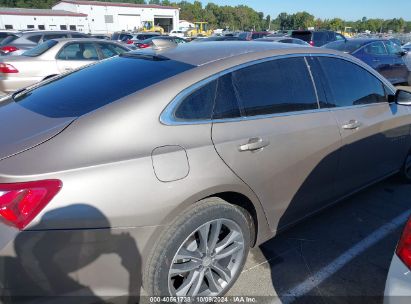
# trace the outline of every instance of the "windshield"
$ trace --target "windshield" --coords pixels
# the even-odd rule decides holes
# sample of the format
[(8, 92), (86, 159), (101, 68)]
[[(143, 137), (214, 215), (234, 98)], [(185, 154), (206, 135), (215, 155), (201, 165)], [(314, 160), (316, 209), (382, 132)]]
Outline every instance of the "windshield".
[(365, 44), (364, 43), (363, 41), (348, 40), (346, 41), (337, 41), (329, 43), (323, 46), (323, 48), (327, 48), (344, 52), (349, 53), (351, 53), (355, 51)]
[(115, 57), (90, 66), (60, 77), (50, 82), (46, 82), (39, 87), (18, 94), (13, 98), (18, 104), (32, 111), (48, 117), (58, 118), (65, 117), (78, 117), (163, 80), (193, 68), (194, 66), (180, 62), (154, 56), (144, 56), (136, 54), (124, 54), (119, 57)]
[(49, 40), (45, 42), (44, 42), (33, 48), (26, 51), (21, 55), (31, 57), (36, 57), (41, 55), (56, 45), (58, 42), (54, 40)]

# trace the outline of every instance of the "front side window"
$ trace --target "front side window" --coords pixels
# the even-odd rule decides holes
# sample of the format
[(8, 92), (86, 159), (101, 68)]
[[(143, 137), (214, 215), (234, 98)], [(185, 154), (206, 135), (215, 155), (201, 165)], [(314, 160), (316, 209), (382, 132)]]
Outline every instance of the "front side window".
[(233, 72), (233, 82), (240, 105), (244, 110), (244, 115), (249, 116), (262, 115), (289, 112), (318, 109), (318, 104), (313, 84), (307, 66), (303, 57), (280, 59), (258, 64)]
[(387, 48), (389, 54), (392, 55), (397, 55), (402, 52), (402, 50), (400, 46), (391, 41), (386, 41), (384, 42)]
[(383, 43), (381, 42), (374, 42), (364, 47), (364, 51), (369, 54), (374, 55), (387, 55), (387, 51)]
[(319, 67), (322, 74), (321, 81), (323, 84), (327, 99), (327, 107), (343, 107), (386, 102), (384, 87), (380, 80), (363, 68), (351, 62), (342, 59), (326, 57), (318, 57)]
[(123, 53), (127, 52), (128, 50), (117, 45), (106, 43), (99, 43), (98, 45), (102, 53), (104, 58), (107, 58), (122, 54)]
[(94, 44), (88, 43), (71, 43), (73, 44), (66, 45), (59, 54), (58, 53), (57, 59), (64, 60), (98, 60), (98, 54)]

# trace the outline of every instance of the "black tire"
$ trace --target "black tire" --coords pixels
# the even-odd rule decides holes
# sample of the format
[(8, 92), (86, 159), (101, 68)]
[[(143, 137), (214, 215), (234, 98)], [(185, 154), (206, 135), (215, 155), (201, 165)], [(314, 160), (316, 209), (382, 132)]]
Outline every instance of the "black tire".
[(242, 270), (250, 248), (251, 233), (253, 233), (254, 229), (252, 218), (246, 210), (228, 203), (220, 198), (212, 197), (198, 202), (192, 206), (172, 223), (163, 234), (155, 246), (145, 268), (143, 275), (143, 285), (145, 290), (149, 296), (170, 296), (168, 284), (169, 279), (168, 276), (173, 259), (180, 247), (191, 234), (203, 225), (213, 220), (220, 219), (227, 219), (235, 222), (240, 228), (243, 234), (244, 240), (244, 254), (238, 271), (232, 278), (231, 282), (225, 287), (220, 296), (225, 294), (232, 286), (238, 278)]
[(402, 169), (401, 170), (400, 174), (403, 180), (407, 183), (411, 184), (411, 152), (407, 157), (405, 161)]

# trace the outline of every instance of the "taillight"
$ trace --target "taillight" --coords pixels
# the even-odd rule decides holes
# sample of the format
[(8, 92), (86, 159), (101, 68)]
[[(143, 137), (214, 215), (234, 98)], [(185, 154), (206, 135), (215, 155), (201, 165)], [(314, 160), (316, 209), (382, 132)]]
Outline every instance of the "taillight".
[(13, 65), (4, 63), (0, 63), (0, 73), (17, 73), (19, 72)]
[(140, 48), (147, 48), (151, 46), (150, 44), (148, 44), (142, 43), (137, 46)]
[(314, 41), (310, 40), (312, 41), (309, 41), (309, 43), (312, 47), (313, 46), (315, 45)]
[(397, 247), (396, 253), (401, 260), (403, 261), (406, 266), (411, 269), (411, 218), (410, 218), (407, 223), (405, 227), (399, 243)]
[(133, 44), (133, 41), (132, 40), (128, 40), (127, 39), (126, 44), (131, 45), (129, 44)]
[(20, 50), (17, 47), (13, 46), (4, 46), (0, 48), (0, 50), (4, 53), (8, 54), (9, 53), (16, 52), (14, 51)]
[(0, 184), (0, 218), (8, 225), (16, 227), (22, 231), (44, 208), (59, 191), (62, 186), (62, 182), (59, 180), (44, 180), (40, 181), (4, 184)]

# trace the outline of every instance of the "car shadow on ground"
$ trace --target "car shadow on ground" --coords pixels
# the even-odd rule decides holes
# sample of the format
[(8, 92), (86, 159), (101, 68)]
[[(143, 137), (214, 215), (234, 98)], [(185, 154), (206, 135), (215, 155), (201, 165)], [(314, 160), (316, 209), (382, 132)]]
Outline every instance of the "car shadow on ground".
[[(392, 258), (403, 227), (399, 227), (359, 254), (349, 258), (346, 263), (335, 266), (335, 261), (343, 255), (355, 245), (360, 244), (368, 236), (396, 217), (410, 211), (411, 205), (410, 199), (411, 185), (404, 184), (399, 178), (395, 176), (355, 195), (281, 233), (271, 240), (252, 250), (242, 274), (229, 295), (257, 296), (270, 302), (287, 303), (382, 303), (386, 279)], [(316, 283), (316, 276), (320, 273), (324, 275), (324, 270), (326, 278)], [(289, 292), (299, 291), (297, 298)]]
[[(103, 213), (91, 206), (83, 204), (79, 204), (52, 210), (45, 214), (38, 225), (30, 228), (30, 230), (19, 234), (16, 239), (14, 245), (15, 256), (8, 256), (0, 257), (0, 303), (8, 304), (19, 303), (124, 303), (138, 303), (141, 284), (141, 272), (139, 268), (141, 264), (141, 258), (134, 239), (127, 233), (114, 233), (109, 229), (91, 229), (83, 230), (79, 229), (65, 230), (36, 231), (38, 227), (43, 227), (42, 222), (46, 218), (50, 219), (58, 218), (62, 215), (75, 214), (79, 215), (86, 214), (89, 219), (93, 219), (100, 223), (105, 228), (110, 227), (110, 223)], [(78, 273), (82, 269), (91, 265), (99, 259), (107, 255), (118, 257), (121, 263), (118, 267), (123, 267), (128, 274), (128, 293), (132, 296), (125, 298), (120, 297), (114, 298), (109, 294), (102, 297), (95, 294), (92, 288), (88, 286)], [(95, 276), (94, 283), (101, 286), (103, 278)], [(103, 276), (110, 276), (110, 266), (108, 266)], [(56, 297), (56, 295), (72, 295), (68, 297)]]

